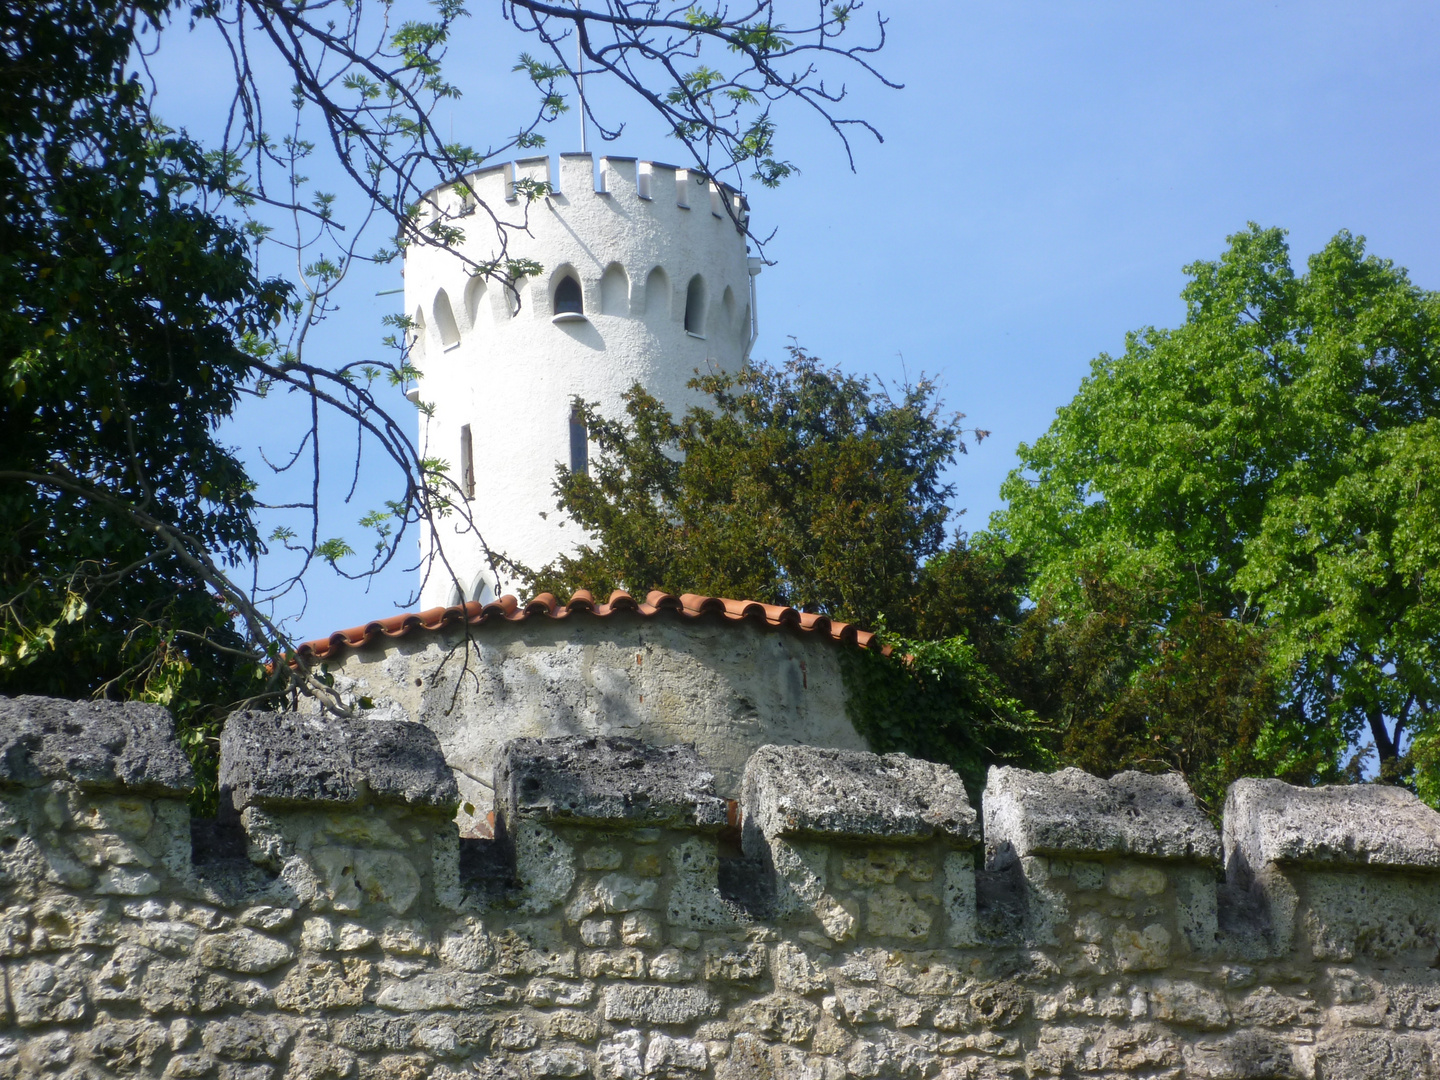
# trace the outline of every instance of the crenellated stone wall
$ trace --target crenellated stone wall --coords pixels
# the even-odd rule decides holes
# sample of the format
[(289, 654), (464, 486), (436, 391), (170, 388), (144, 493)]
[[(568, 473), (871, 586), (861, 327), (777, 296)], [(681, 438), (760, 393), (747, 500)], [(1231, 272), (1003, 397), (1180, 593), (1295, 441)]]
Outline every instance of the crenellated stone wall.
[(1440, 817), (1403, 791), (1371, 787), (1300, 790), (1272, 781), (1242, 781), (1232, 790), (1220, 836), (1174, 777), (993, 770), (979, 815), (949, 769), (899, 756), (806, 747), (762, 747), (748, 761), (738, 805), (716, 796), (713, 777), (691, 748), (585, 736), (511, 742), (496, 765), (496, 839), (461, 841), (452, 819), (458, 793), (433, 732), (419, 724), (252, 713), (232, 717), (222, 746), (223, 817), (192, 823), (184, 803), (190, 774), (163, 709), (0, 698), (1, 1076), (287, 1078), (555, 1077), (674, 1078), (1008, 1077), (1401, 1078), (1432, 1076), (1440, 1003)]

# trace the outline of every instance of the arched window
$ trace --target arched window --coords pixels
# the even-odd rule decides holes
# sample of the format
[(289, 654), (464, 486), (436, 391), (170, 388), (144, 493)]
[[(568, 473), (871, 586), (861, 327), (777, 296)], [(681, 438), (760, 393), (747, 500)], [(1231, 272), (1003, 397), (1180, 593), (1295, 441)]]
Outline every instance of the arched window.
[(601, 280), (601, 313), (608, 315), (629, 315), (629, 286), (628, 275), (620, 264), (612, 263), (606, 270)]
[(463, 424), (460, 430), (460, 484), (463, 496), (468, 500), (473, 500), (475, 496), (475, 473), (472, 432), (470, 424)]
[(476, 327), (482, 315), (482, 305), (487, 293), (487, 283), (483, 277), (477, 276), (471, 279), (466, 288), (465, 295), (465, 308), (468, 322), (472, 330)]
[(447, 293), (442, 289), (437, 294), (434, 305), (434, 311), (437, 328), (440, 335), (443, 347), (448, 350), (459, 344), (460, 336), (458, 328)]
[(735, 316), (735, 297), (733, 289), (727, 285), (722, 296), (722, 312), (724, 323), (724, 331), (733, 333)]
[(644, 312), (647, 316), (665, 318), (670, 314), (670, 288), (668, 277), (663, 269), (657, 266), (651, 271), (646, 279), (644, 301)]
[(556, 315), (565, 313), (583, 314), (583, 302), (580, 284), (573, 276), (565, 275), (556, 286), (554, 297), (554, 311)]
[(706, 297), (703, 278), (697, 274), (691, 278), (687, 291), (684, 325), (687, 333), (697, 337), (704, 337)]
[(470, 590), (470, 600), (484, 605), (494, 600), (494, 593), (490, 582), (486, 574), (482, 571), (476, 575), (472, 582)]
[(569, 421), (570, 473), (588, 475), (588, 430), (581, 410), (578, 404), (572, 406)]

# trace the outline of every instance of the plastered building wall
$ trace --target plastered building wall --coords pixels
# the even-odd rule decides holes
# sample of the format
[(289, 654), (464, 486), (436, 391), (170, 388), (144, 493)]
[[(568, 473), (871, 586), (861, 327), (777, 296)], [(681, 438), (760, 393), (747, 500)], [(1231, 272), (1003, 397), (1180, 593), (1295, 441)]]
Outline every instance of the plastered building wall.
[(450, 819), (458, 794), (432, 733), (418, 724), (357, 720), (326, 724), (289, 713), (232, 716), (221, 755), (227, 818), (193, 824), (183, 802), (189, 772), (161, 709), (20, 699), (0, 702), (1, 1075), (58, 1077), (387, 1078), (685, 1078), (1006, 1077), (1403, 1078), (1432, 1076), (1440, 998), (1436, 815), (1402, 792), (1372, 788), (1304, 791), (1273, 782), (1240, 782), (1230, 795), (1223, 842), (1172, 778), (992, 772), (979, 820), (949, 770), (900, 757), (804, 748), (764, 748), (751, 757), (738, 806), (715, 796), (708, 772), (691, 751), (603, 739), (519, 740), (497, 766), (501, 832), (495, 842), (460, 842)]
[(514, 738), (574, 734), (622, 735), (661, 745), (695, 744), (724, 795), (738, 794), (744, 764), (755, 749), (768, 743), (867, 748), (849, 720), (837, 649), (843, 647), (817, 633), (718, 618), (616, 612), (599, 618), (582, 612), (558, 618), (530, 617), (513, 623), (497, 618), (475, 627), (458, 624), (373, 641), (328, 657), (323, 665), (348, 703), (368, 702), (374, 715), (423, 723), (434, 731), (461, 788), (463, 828), (479, 827), (494, 803), (490, 783), (501, 747)]
[[(474, 462), (474, 497), (467, 505), (479, 532), (469, 530), (458, 513), (440, 521), (447, 565), (428, 566), (420, 603), (426, 607), (489, 599), (515, 583), (485, 564), (480, 543), (536, 568), (582, 539), (555, 509), (552, 487), (557, 463), (571, 464), (570, 412), (575, 396), (599, 403), (604, 416), (623, 417), (622, 393), (637, 382), (678, 413), (698, 398), (685, 385), (695, 372), (734, 371), (744, 362), (752, 334), (751, 275), (742, 223), (749, 212), (740, 193), (681, 168), (624, 158), (601, 158), (598, 171), (590, 154), (563, 154), (555, 176), (548, 156), (490, 167), (467, 178), (474, 200), (448, 188), (431, 192), (425, 214), (465, 233), (456, 251), (482, 262), (500, 257), (495, 220), (475, 206), (483, 202), (506, 226), (506, 257), (537, 261), (544, 273), (523, 279), (517, 300), (502, 284), (487, 282), (447, 249), (417, 244), (406, 251), (405, 310), (415, 321), (414, 363), (423, 374), (415, 393), (435, 411), (419, 420), (421, 454), (449, 461), (451, 477), (463, 482), (462, 427)], [(580, 285), (583, 313), (557, 313), (556, 288), (569, 276)], [(526, 181), (552, 185), (554, 193), (528, 203), (522, 190)]]

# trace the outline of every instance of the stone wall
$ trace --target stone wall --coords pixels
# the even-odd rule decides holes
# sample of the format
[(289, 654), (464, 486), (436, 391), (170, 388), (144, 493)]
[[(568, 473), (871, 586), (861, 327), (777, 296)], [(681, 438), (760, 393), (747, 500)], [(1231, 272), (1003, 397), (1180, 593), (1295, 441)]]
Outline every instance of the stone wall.
[(721, 792), (735, 794), (749, 753), (767, 743), (867, 748), (848, 718), (837, 645), (828, 634), (678, 613), (613, 612), (602, 617), (581, 612), (563, 617), (535, 616), (512, 622), (496, 617), (479, 626), (452, 625), (387, 637), (327, 655), (323, 662), (342, 694), (352, 702), (367, 701), (371, 714), (424, 723), (435, 731), (471, 813), (461, 815), (462, 828), (492, 810), (491, 778), (501, 747), (514, 738), (585, 734), (625, 736), (660, 745), (694, 743), (715, 775)]
[(676, 1078), (1007, 1077), (1402, 1078), (1431, 1076), (1440, 1012), (1440, 817), (1401, 791), (1367, 787), (1301, 791), (1269, 780), (1237, 783), (1219, 836), (1174, 778), (993, 771), (979, 816), (949, 769), (901, 757), (801, 747), (765, 747), (750, 756), (738, 805), (715, 795), (714, 779), (691, 749), (585, 736), (509, 743), (496, 765), (497, 839), (460, 841), (451, 817), (459, 794), (433, 733), (419, 724), (240, 713), (228, 725), (221, 758), (226, 811), (217, 822), (190, 822), (184, 797), (191, 778), (164, 711), (152, 707), (0, 699), (1, 1076), (287, 1078)]

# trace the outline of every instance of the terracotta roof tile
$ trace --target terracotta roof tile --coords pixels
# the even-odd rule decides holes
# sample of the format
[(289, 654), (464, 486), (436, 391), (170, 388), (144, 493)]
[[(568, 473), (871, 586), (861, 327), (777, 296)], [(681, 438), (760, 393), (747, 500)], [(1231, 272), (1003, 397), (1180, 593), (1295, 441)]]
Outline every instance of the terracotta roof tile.
[[(788, 607), (693, 594), (676, 596), (658, 591), (649, 592), (643, 602), (618, 589), (602, 604), (587, 590), (579, 590), (564, 605), (549, 593), (541, 593), (523, 604), (509, 594), (483, 606), (477, 602), (392, 616), (333, 633), (326, 638), (308, 641), (298, 647), (298, 657), (325, 659), (342, 651), (385, 638), (396, 638), (419, 632), (431, 632), (463, 624), (477, 627), (502, 622), (519, 622), (534, 618), (564, 619), (583, 613), (603, 618), (617, 612), (636, 612), (649, 618), (664, 612), (684, 618), (718, 617), (726, 621), (790, 627), (861, 648), (876, 647), (874, 634), (849, 624)], [(891, 647), (885, 646), (882, 651), (888, 655)]]

